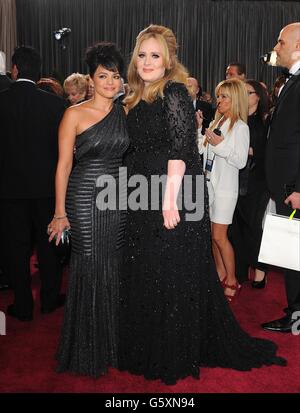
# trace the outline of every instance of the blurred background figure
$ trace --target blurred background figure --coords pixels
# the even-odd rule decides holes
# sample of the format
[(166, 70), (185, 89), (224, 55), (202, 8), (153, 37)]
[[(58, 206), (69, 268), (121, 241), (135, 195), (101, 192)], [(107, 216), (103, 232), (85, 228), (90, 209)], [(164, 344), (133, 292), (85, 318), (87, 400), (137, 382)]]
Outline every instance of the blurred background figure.
[(246, 78), (246, 68), (245, 64), (237, 62), (232, 62), (227, 66), (226, 73), (226, 79), (237, 78), (241, 80), (245, 80)]
[(86, 98), (87, 89), (88, 83), (86, 79), (85, 75), (78, 73), (73, 73), (65, 79), (63, 86), (66, 97), (70, 103), (70, 105), (74, 105), (82, 102), (87, 99)]
[(114, 102), (117, 103), (117, 102), (122, 104), (122, 103), (126, 96), (126, 91), (124, 85), (124, 81), (122, 77), (121, 79), (121, 86), (118, 92), (114, 97)]
[(64, 96), (64, 92), (63, 88), (60, 83), (56, 79), (50, 78), (41, 78), (37, 83), (37, 85), (39, 88), (48, 92), (56, 95), (62, 97)]
[(130, 88), (128, 83), (124, 83), (124, 85), (125, 95), (128, 96), (130, 92)]
[(211, 93), (207, 92), (203, 92), (201, 98), (200, 96), (200, 100), (205, 101), (213, 105), (213, 99)]
[(199, 84), (197, 79), (192, 77), (187, 78), (187, 82), (189, 93), (192, 99), (194, 108), (196, 112), (199, 110), (202, 112), (203, 118), (203, 133), (205, 132), (205, 128), (208, 128), (210, 123), (212, 120), (214, 116), (214, 111), (211, 104), (205, 101), (200, 99), (200, 98), (202, 94), (202, 90)]
[(279, 91), (282, 86), (286, 81), (286, 78), (284, 74), (283, 74), (276, 78), (275, 82), (271, 91), (270, 98), (271, 102), (271, 106), (273, 109), (277, 101)]
[(85, 76), (87, 82), (87, 86), (85, 100), (87, 100), (91, 99), (94, 95), (94, 85), (91, 78), (89, 74)]
[(266, 281), (266, 274), (267, 266), (258, 262), (258, 257), (262, 234), (262, 222), (269, 198), (266, 184), (265, 171), (265, 153), (267, 137), (266, 116), (268, 112), (269, 108), (268, 96), (264, 87), (257, 80), (246, 80), (245, 84), (247, 89), (249, 106), (248, 119), (248, 125), (250, 133), (250, 145), (246, 167), (239, 171), (239, 194), (237, 203), (233, 218), (233, 222), (230, 228), (230, 237), (235, 252), (236, 268), (236, 274), (237, 278), (240, 283), (247, 281), (250, 267), (255, 268), (255, 276), (251, 286), (254, 288), (264, 288)]
[(6, 71), (6, 62), (5, 53), (2, 51), (0, 51), (0, 91), (8, 88), (12, 82), (10, 78), (7, 76)]

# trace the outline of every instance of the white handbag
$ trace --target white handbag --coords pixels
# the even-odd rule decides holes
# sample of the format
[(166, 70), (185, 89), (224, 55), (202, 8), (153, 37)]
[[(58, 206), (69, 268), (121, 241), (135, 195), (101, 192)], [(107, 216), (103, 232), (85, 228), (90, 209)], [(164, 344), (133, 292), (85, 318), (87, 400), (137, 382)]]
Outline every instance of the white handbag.
[(291, 219), (297, 210), (295, 210), (290, 217), (274, 214), (267, 214), (266, 216), (260, 250), (258, 260), (260, 262), (265, 263), (284, 268), (300, 271), (300, 219)]

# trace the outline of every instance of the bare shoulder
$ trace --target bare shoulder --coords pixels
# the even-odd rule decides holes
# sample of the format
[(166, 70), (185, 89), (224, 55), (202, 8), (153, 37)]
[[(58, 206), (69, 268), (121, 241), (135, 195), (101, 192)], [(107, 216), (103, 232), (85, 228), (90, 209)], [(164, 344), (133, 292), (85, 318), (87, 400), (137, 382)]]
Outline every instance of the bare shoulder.
[(70, 107), (65, 111), (65, 115), (64, 116), (65, 120), (74, 122), (75, 120), (76, 124), (84, 115), (88, 109), (88, 106), (83, 104), (87, 103), (85, 102), (82, 103), (77, 105), (74, 105)]
[(80, 120), (80, 115), (77, 110), (73, 105), (65, 110), (62, 120), (60, 124), (60, 130), (76, 130), (78, 124)]

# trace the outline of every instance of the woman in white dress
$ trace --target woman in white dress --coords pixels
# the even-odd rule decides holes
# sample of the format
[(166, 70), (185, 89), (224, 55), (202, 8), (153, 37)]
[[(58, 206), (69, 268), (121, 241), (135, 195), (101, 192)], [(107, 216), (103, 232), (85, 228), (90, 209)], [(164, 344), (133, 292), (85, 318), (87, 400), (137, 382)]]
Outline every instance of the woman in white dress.
[(227, 235), (228, 225), (231, 224), (238, 196), (238, 184), (239, 170), (246, 165), (249, 147), (249, 129), (247, 125), (248, 109), (248, 97), (246, 88), (244, 83), (237, 79), (229, 79), (219, 83), (216, 88), (217, 108), (215, 118), (203, 136), (201, 132), (203, 119), (201, 112), (198, 116), (198, 142), (199, 152), (203, 154), (203, 159), (209, 193), (210, 215), (212, 231), (212, 240), (213, 252), (217, 270), (225, 290), (225, 294), (229, 301), (233, 299), (240, 288), (235, 275), (235, 262), (233, 249)]

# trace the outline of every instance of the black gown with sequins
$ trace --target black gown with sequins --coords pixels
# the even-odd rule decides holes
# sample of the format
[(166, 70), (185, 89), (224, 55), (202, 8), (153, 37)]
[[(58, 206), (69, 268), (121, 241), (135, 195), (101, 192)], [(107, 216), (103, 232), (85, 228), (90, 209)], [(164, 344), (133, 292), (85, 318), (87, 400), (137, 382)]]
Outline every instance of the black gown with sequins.
[(121, 211), (116, 203), (116, 210), (113, 205), (105, 210), (102, 206), (99, 195), (106, 186), (101, 181), (102, 177), (110, 177), (118, 186), (119, 178), (119, 170), (123, 162), (123, 155), (129, 144), (126, 125), (126, 115), (121, 105), (115, 105), (109, 114), (99, 122), (93, 125), (76, 137), (76, 150), (75, 155), (76, 163), (69, 180), (66, 202), (67, 212), (71, 227), (72, 244), (67, 296), (63, 324), (57, 356), (59, 372), (67, 371), (97, 377), (106, 372), (108, 367), (117, 367), (119, 284), (119, 276), (124, 238), (124, 230), (126, 215), (126, 211)]
[[(177, 380), (190, 375), (198, 379), (200, 366), (223, 367), (245, 370), (264, 365), (285, 364), (284, 360), (276, 355), (276, 345), (270, 341), (249, 337), (240, 327), (233, 315), (224, 295), (213, 261), (211, 251), (211, 240), (207, 190), (204, 184), (204, 215), (202, 219), (194, 222), (185, 220), (185, 210), (180, 211), (181, 221), (175, 230), (164, 229), (161, 207), (157, 211), (128, 210), (125, 234), (125, 253), (123, 270), (121, 274), (120, 331), (120, 369), (143, 376), (147, 379), (160, 379), (168, 384), (174, 384)], [(196, 144), (196, 132), (193, 106), (186, 89), (183, 85), (175, 82), (167, 84), (163, 100), (159, 98), (151, 105), (142, 100), (128, 114), (127, 121), (131, 148), (125, 160), (128, 169), (129, 177), (137, 174), (145, 176), (150, 183), (151, 176), (166, 174), (168, 160), (175, 159), (183, 160), (186, 165), (185, 175), (194, 176), (203, 174), (202, 167)], [(148, 195), (150, 199), (151, 193), (149, 185)]]

